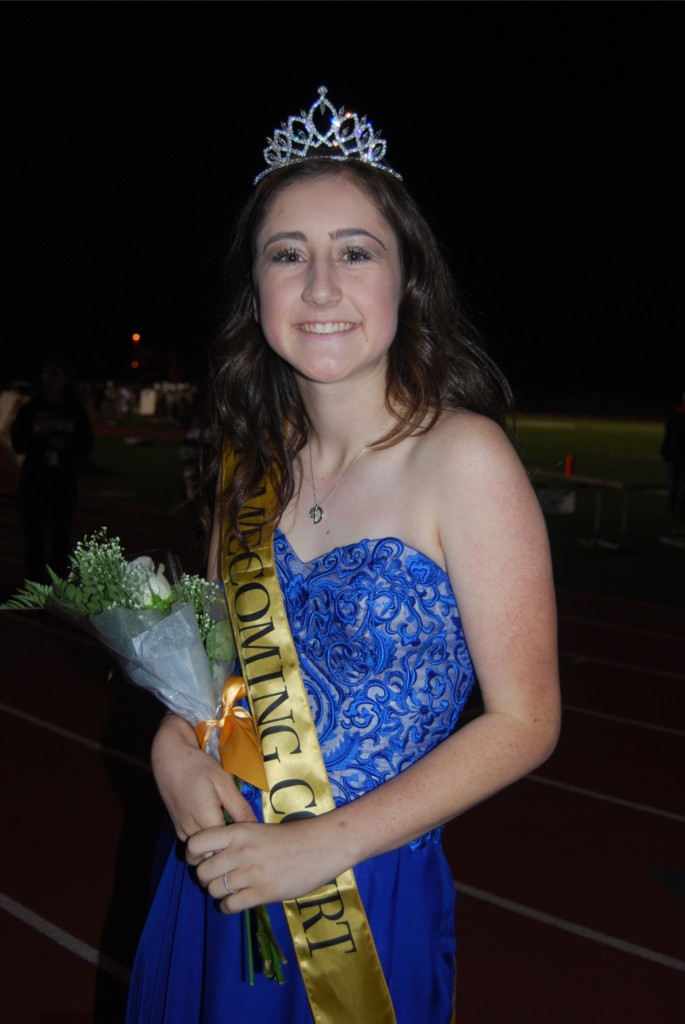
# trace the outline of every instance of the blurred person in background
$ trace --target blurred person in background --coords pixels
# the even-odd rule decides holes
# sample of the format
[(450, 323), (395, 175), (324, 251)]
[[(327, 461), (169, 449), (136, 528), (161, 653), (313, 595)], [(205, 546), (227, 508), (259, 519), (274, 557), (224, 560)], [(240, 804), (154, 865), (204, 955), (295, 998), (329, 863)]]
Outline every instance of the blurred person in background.
[(208, 539), (198, 506), (198, 499), (200, 488), (200, 449), (204, 439), (209, 440), (203, 431), (200, 421), (200, 400), (197, 389), (188, 389), (187, 396), (190, 405), (182, 417), (182, 422), (186, 432), (181, 441), (179, 452), (184, 501), (184, 507), (188, 509), (191, 520), (192, 533), (199, 552), (205, 552)]
[(25, 574), (27, 579), (41, 581), (46, 578), (46, 561), (59, 576), (67, 572), (72, 527), (77, 497), (77, 478), (80, 464), (91, 454), (93, 443), (92, 430), (87, 412), (79, 397), (73, 373), (66, 361), (56, 356), (45, 360), (37, 392), (18, 412), (11, 429), (11, 442), (15, 453), (24, 456), (21, 471), (19, 498), (24, 545)]

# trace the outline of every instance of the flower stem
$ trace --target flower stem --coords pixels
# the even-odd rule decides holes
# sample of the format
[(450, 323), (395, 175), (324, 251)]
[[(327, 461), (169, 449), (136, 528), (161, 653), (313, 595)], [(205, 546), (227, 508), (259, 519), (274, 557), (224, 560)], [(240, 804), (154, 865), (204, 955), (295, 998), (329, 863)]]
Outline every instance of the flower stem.
[[(247, 948), (247, 958), (248, 980), (250, 985), (254, 986), (254, 955), (252, 934), (253, 918), (254, 913), (254, 925), (265, 977), (269, 979), (274, 979), (280, 984), (284, 983), (285, 977), (281, 966), (287, 962), (282, 950), (277, 942), (266, 906), (262, 904), (252, 909), (244, 910), (244, 920)], [(224, 808), (224, 817), (227, 824), (233, 824), (233, 820)]]
[(246, 936), (247, 948), (248, 980), (250, 985), (254, 986), (254, 961), (251, 928), (251, 914), (249, 909), (244, 910), (244, 924)]

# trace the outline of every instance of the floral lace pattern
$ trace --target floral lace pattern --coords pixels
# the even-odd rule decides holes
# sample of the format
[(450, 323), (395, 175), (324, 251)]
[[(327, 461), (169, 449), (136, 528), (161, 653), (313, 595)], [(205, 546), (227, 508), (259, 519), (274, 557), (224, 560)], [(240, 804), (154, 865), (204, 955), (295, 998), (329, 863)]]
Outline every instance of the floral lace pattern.
[(309, 562), (301, 562), (280, 530), (275, 531), (274, 547), (279, 580), (335, 803), (348, 802), (403, 770), (451, 734), (473, 684), (474, 674), (455, 600), (447, 574), (430, 559), (397, 539), (367, 540), (337, 548)]

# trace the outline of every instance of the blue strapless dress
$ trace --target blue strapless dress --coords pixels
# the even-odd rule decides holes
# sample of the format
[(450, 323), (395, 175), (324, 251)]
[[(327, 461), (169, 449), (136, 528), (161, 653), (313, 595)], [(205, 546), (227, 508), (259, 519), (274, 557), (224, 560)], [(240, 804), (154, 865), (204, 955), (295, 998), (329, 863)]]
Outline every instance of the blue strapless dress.
[[(336, 805), (348, 802), (399, 773), (452, 733), (475, 678), (454, 597), (447, 574), (427, 557), (396, 539), (366, 540), (336, 549), (309, 562), (302, 562), (278, 529), (274, 544), (280, 584)], [(258, 975), (252, 988), (245, 979), (243, 916), (225, 917), (197, 884), (178, 843), (168, 837), (166, 857), (138, 949), (131, 980), (127, 1024), (226, 1024), (251, 1020), (273, 1024), (311, 1024), (312, 1018), (280, 903), (269, 907), (272, 923), (288, 960), (284, 986)], [(400, 1024), (447, 1024), (451, 1020), (455, 975), (454, 884), (441, 847), (440, 828), (405, 846), (355, 866), (355, 876)], [(259, 793), (246, 786), (245, 793), (261, 817)]]

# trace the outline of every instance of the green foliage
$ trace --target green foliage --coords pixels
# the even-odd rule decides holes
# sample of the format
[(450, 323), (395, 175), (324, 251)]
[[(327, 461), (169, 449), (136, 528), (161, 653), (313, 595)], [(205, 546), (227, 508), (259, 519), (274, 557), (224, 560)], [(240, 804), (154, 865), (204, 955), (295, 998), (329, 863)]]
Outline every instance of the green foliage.
[[(44, 584), (28, 581), (14, 597), (0, 606), (0, 610), (33, 610), (47, 607), (78, 620), (112, 609), (155, 610), (165, 614), (179, 598), (179, 592), (165, 578), (163, 565), (155, 565), (150, 557), (141, 557), (128, 562), (119, 538), (110, 538), (106, 527), (101, 527), (78, 542), (70, 560), (67, 576), (63, 580), (48, 567), (50, 583)], [(211, 638), (212, 658), (224, 658), (223, 651), (229, 651), (227, 659), (236, 656), (229, 621), (217, 622), (217, 606), (223, 611), (224, 597), (216, 585), (196, 576), (183, 575), (181, 579), (183, 596), (193, 604), (203, 642)]]
[(231, 627), (227, 619), (223, 619), (213, 624), (205, 639), (205, 645), (209, 658), (215, 661), (227, 661), (235, 659), (237, 653), (236, 646)]
[(46, 585), (31, 581), (25, 581), (24, 585), (17, 593), (14, 597), (0, 605), (0, 611), (17, 611), (36, 610), (44, 608), (47, 600), (51, 593), (51, 587)]
[(225, 598), (221, 586), (215, 582), (208, 581), (200, 577), (183, 574), (181, 578), (181, 586), (184, 598), (192, 604), (208, 657), (213, 661), (229, 661), (235, 659), (237, 652), (232, 630), (226, 615)]

